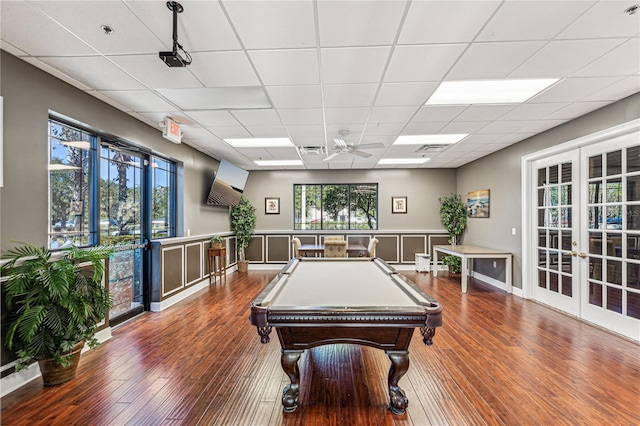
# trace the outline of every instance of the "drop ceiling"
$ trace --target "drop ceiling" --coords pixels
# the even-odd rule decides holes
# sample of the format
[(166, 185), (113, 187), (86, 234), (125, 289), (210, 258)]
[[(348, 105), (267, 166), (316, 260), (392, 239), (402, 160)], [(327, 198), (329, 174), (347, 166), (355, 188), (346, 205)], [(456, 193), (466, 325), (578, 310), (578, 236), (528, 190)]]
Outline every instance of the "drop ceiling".
[[(172, 14), (163, 1), (17, 1), (0, 1), (2, 49), (24, 60), (158, 129), (164, 116), (182, 123), (183, 142), (217, 159), (223, 158), (249, 170), (274, 169), (255, 165), (256, 160), (303, 160), (303, 166), (276, 167), (282, 169), (456, 168), (640, 91), (640, 10), (634, 15), (624, 11), (638, 3), (629, 1), (180, 1), (185, 11), (178, 15), (179, 41), (194, 59), (186, 68), (169, 68), (159, 59), (158, 52), (172, 49)], [(558, 78), (557, 83), (521, 104), (424, 105), (441, 83), (448, 80)], [(464, 140), (440, 150), (416, 150), (416, 146), (392, 145), (400, 135), (469, 134)], [(384, 148), (371, 150), (369, 159), (344, 153), (327, 162), (322, 160), (333, 152), (333, 142), (341, 130), (348, 130), (348, 144), (382, 143)], [(290, 137), (295, 147), (257, 148), (232, 148), (224, 138)], [(383, 158), (415, 158), (430, 157), (430, 161), (414, 166), (376, 165)], [(303, 155), (296, 147), (325, 147)], [(104, 34), (103, 24), (114, 29), (110, 35)]]

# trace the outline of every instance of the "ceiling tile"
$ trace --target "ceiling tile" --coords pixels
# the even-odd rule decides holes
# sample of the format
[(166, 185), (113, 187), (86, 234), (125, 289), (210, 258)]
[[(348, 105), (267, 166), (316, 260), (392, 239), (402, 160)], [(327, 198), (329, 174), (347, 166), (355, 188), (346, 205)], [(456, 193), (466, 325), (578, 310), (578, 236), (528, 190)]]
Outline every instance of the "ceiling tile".
[(571, 75), (578, 71), (586, 65), (617, 46), (621, 44), (622, 40), (618, 39), (605, 39), (603, 40), (593, 40), (589, 41), (583, 40), (552, 41), (526, 61), (509, 75), (510, 78), (523, 78), (546, 77), (555, 78), (567, 75)]
[(366, 126), (366, 133), (367, 137), (377, 135), (390, 135), (395, 136), (399, 134), (405, 126), (405, 123), (370, 123)]
[(437, 134), (448, 122), (439, 122), (417, 123), (411, 122), (406, 125), (402, 132), (403, 135), (412, 135), (433, 134)]
[(350, 84), (348, 85), (324, 85), (324, 98), (326, 107), (364, 107), (371, 106), (378, 84)]
[(619, 99), (622, 99), (633, 94), (640, 92), (640, 76), (636, 75), (617, 80), (616, 82), (601, 89), (581, 99), (583, 101), (608, 101), (612, 102)]
[(99, 91), (104, 95), (125, 106), (128, 111), (145, 112), (152, 112), (175, 111), (176, 107), (172, 105), (150, 90), (125, 90), (123, 91)]
[(251, 137), (250, 133), (243, 127), (239, 126), (213, 126), (211, 127), (207, 127), (208, 132), (209, 131), (220, 139), (242, 138), (246, 138)]
[(624, 37), (637, 36), (640, 29), (640, 21), (637, 14), (633, 15), (629, 15), (623, 11), (634, 3), (633, 2), (623, 1), (599, 1), (584, 14), (571, 24), (556, 37), (560, 39)]
[(495, 121), (483, 127), (478, 133), (510, 133), (515, 132), (523, 127), (529, 123), (528, 121)]
[(263, 87), (248, 87), (195, 88), (193, 89), (166, 89), (158, 90), (158, 92), (181, 108), (186, 110), (209, 109), (236, 109), (271, 108), (271, 105), (262, 88)]
[(365, 123), (372, 108), (325, 108), (325, 119), (327, 124), (363, 123)]
[(323, 124), (323, 118), (322, 109), (318, 108), (302, 108), (298, 109), (279, 109), (278, 112), (283, 124), (288, 125), (322, 124)]
[(252, 136), (256, 138), (285, 138), (289, 136), (285, 127), (280, 125), (281, 126), (277, 126), (245, 126)]
[(186, 110), (185, 113), (190, 118), (204, 127), (225, 126), (238, 126), (239, 124), (235, 117), (230, 114), (229, 111), (217, 110), (193, 110), (195, 111)]
[(0, 32), (2, 40), (33, 56), (65, 56), (97, 54), (97, 52), (77, 37), (27, 3), (14, 1), (0, 1)]
[(468, 134), (476, 132), (486, 126), (490, 122), (472, 121), (468, 122), (460, 121), (453, 121), (443, 127), (439, 132), (443, 134)]
[(438, 83), (383, 83), (381, 87), (374, 106), (416, 106), (423, 105), (435, 90)]
[(281, 123), (277, 113), (272, 109), (266, 109), (262, 110), (231, 110), (230, 113), (242, 124), (246, 126), (257, 126), (280, 125)]
[(568, 120), (584, 115), (590, 112), (600, 108), (608, 104), (608, 101), (602, 101), (598, 102), (581, 102), (573, 103), (548, 115), (544, 118), (553, 119)]
[[(413, 118), (411, 122), (439, 122), (452, 120), (459, 115), (469, 107), (465, 105), (466, 106), (425, 106), (421, 107)], [(471, 119), (466, 121), (472, 121)]]
[[(192, 68), (175, 68), (169, 67), (156, 55), (137, 55), (115, 56), (109, 56), (108, 59), (114, 63), (124, 71), (148, 88), (158, 89), (173, 88), (185, 88), (202, 87), (202, 84), (195, 78), (191, 72)], [(108, 72), (109, 68), (103, 71), (103, 73)], [(120, 87), (120, 89), (125, 89), (128, 87)], [(105, 79), (110, 81), (110, 76)], [(117, 86), (109, 89), (117, 89)]]
[(500, 1), (412, 1), (398, 42), (402, 44), (451, 43), (460, 42), (467, 42), (471, 41), (500, 4)]
[(316, 47), (314, 15), (313, 10), (313, 1), (224, 1), (223, 5), (232, 20), (245, 48), (250, 49), (289, 48)]
[(430, 45), (398, 46), (394, 51), (388, 68), (384, 77), (384, 82), (405, 82), (428, 81), (439, 81), (449, 71), (456, 61), (467, 47), (467, 44), (445, 44), (441, 45)]
[[(67, 29), (103, 54), (152, 54), (171, 46), (171, 33), (167, 33), (165, 40), (160, 40), (144, 25), (139, 20), (131, 10), (123, 2), (108, 1), (35, 1), (32, 4), (57, 21)], [(172, 15), (164, 3), (157, 2), (157, 6), (166, 9), (167, 20), (172, 19)], [(101, 25), (109, 25), (114, 32), (107, 36), (102, 29)]]
[[(241, 46), (218, 1), (181, 1), (184, 11), (178, 15), (178, 40), (188, 52), (219, 50), (238, 50)], [(155, 1), (127, 1), (123, 2), (133, 11), (140, 21), (154, 33), (159, 40), (163, 41), (167, 48), (171, 48), (172, 27), (173, 17), (165, 2)]]
[(238, 51), (230, 51), (228, 52), (205, 52), (192, 54), (193, 62), (188, 68), (205, 86), (213, 87), (254, 86), (260, 85), (260, 82), (249, 60), (244, 52)]
[(327, 48), (321, 49), (323, 84), (329, 84), (352, 83), (376, 83), (380, 81), (390, 52), (390, 47), (362, 47), (358, 48)]
[(540, 120), (536, 121), (532, 121), (517, 130), (516, 133), (540, 133), (557, 126), (563, 124), (566, 120)]
[(396, 37), (399, 26), (407, 1), (378, 1), (368, 2), (346, 1), (319, 1), (318, 6), (318, 14), (320, 41), (322, 47), (332, 46), (381, 45), (391, 45)]
[(464, 53), (447, 75), (446, 80), (450, 81), (457, 80), (480, 79), (493, 79), (504, 78), (543, 46), (546, 43), (542, 41), (533, 41), (531, 42), (511, 42), (479, 43), (471, 45)]
[(306, 85), (302, 86), (270, 86), (266, 88), (275, 108), (318, 108), (322, 106), (320, 87), (319, 85)]
[(557, 83), (538, 95), (530, 99), (530, 102), (542, 103), (547, 102), (573, 102), (586, 99), (585, 97), (621, 79), (618, 77), (589, 77), (587, 78), (568, 78)]
[(583, 1), (558, 1), (544, 2), (543, 8), (540, 1), (508, 1), (502, 3), (500, 8), (492, 17), (475, 40), (480, 41), (534, 40), (543, 40), (552, 38), (566, 28), (568, 22), (572, 22), (587, 10), (595, 2)]
[(455, 117), (455, 121), (493, 121), (499, 118), (516, 107), (516, 105), (471, 105), (464, 111)]
[(546, 116), (568, 105), (567, 103), (529, 103), (518, 106), (509, 112), (501, 116), (499, 120), (536, 120)]
[(280, 85), (315, 84), (320, 82), (319, 78), (317, 52), (315, 49), (295, 49), (289, 50), (249, 51), (251, 60), (255, 66), (262, 82), (266, 85)]
[(409, 106), (407, 107), (375, 107), (371, 110), (371, 114), (369, 118), (369, 125), (377, 123), (405, 123), (415, 115), (418, 108), (415, 106)]
[[(24, 57), (23, 60), (63, 81), (68, 83), (73, 86), (85, 91), (90, 91), (91, 87), (62, 72), (56, 68), (53, 67), (45, 63), (38, 59), (31, 57)], [(2, 48), (4, 49), (5, 45), (3, 43)]]
[[(640, 38), (636, 37), (622, 44), (584, 67), (572, 75), (578, 77), (597, 76), (629, 75), (640, 72)], [(637, 25), (640, 27), (640, 23)]]

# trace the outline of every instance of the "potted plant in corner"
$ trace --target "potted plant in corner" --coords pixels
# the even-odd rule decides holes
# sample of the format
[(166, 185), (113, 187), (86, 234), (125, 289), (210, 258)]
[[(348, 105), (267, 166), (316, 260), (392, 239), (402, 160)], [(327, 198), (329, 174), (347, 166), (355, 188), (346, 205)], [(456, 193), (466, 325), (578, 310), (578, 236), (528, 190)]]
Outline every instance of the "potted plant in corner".
[[(467, 211), (466, 206), (459, 194), (451, 194), (451, 196), (438, 198), (441, 205), (439, 213), (441, 222), (449, 234), (449, 243), (454, 246), (461, 241), (467, 222)], [(449, 271), (453, 274), (458, 274), (461, 269), (461, 258), (449, 255), (442, 258), (443, 264), (449, 266)]]
[(210, 242), (211, 248), (216, 249), (220, 249), (223, 247), (225, 239), (222, 237), (217, 235), (213, 235), (215, 236), (211, 237)]
[(248, 199), (242, 196), (238, 204), (231, 210), (231, 228), (236, 237), (236, 245), (239, 258), (238, 263), (238, 272), (247, 272), (248, 268), (248, 262), (246, 259), (245, 250), (248, 246), (255, 232), (256, 218), (256, 209), (252, 205)]
[(452, 245), (455, 245), (460, 242), (467, 223), (467, 209), (459, 194), (451, 194), (451, 196), (438, 198), (441, 205), (439, 213), (441, 222), (447, 231), (450, 237), (448, 242)]
[(55, 254), (48, 249), (27, 244), (10, 250), (3, 258), (8, 260), (0, 269), (7, 279), (3, 289), (8, 316), (5, 346), (17, 354), (16, 371), (25, 368), (33, 360), (38, 360), (45, 385), (56, 385), (74, 378), (82, 347), (86, 343), (92, 348), (98, 344), (94, 334), (98, 325), (105, 317), (113, 303), (106, 288), (102, 284), (104, 269), (103, 261), (114, 251), (111, 247), (95, 247), (84, 250), (71, 246)]

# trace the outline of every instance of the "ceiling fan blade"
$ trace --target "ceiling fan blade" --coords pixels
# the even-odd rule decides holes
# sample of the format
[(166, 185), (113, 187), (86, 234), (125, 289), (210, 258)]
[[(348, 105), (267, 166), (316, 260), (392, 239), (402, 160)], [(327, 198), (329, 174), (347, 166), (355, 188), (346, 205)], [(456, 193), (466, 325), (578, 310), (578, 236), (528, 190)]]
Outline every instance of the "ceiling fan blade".
[(330, 155), (323, 159), (323, 161), (328, 161), (334, 158), (340, 154), (340, 152), (335, 152), (331, 154)]
[(385, 145), (381, 143), (367, 143), (365, 144), (355, 145), (354, 148), (361, 149), (376, 149), (385, 148)]
[(352, 154), (363, 158), (367, 158), (371, 157), (372, 154), (368, 153), (369, 152), (362, 151), (355, 149), (354, 149), (349, 152)]

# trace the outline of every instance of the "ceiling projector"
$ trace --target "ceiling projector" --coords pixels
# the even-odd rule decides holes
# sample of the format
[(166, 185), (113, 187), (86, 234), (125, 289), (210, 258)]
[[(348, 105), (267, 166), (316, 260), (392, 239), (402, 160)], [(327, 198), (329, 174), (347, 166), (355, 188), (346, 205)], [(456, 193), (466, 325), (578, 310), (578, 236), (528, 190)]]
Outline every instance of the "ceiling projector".
[(191, 61), (182, 57), (179, 51), (166, 51), (164, 52), (159, 52), (159, 57), (165, 62), (167, 66), (172, 67), (185, 67), (191, 63)]

